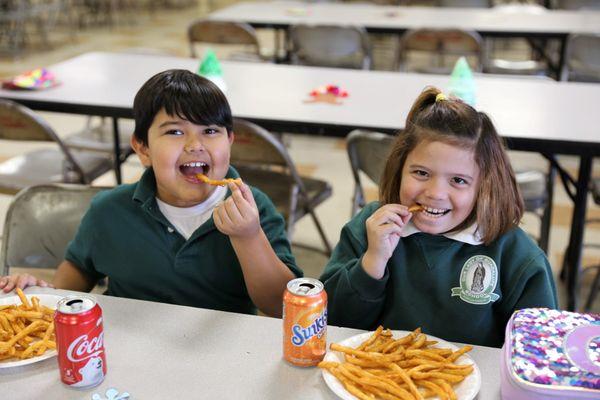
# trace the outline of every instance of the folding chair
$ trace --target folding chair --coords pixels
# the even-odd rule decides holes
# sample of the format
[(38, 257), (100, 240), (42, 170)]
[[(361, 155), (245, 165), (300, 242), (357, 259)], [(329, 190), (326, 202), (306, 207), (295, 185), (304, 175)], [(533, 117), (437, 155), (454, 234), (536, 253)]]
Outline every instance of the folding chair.
[(102, 154), (69, 149), (49, 125), (39, 116), (25, 106), (6, 100), (0, 99), (0, 139), (11, 141), (53, 142), (57, 146), (35, 150), (10, 158), (0, 164), (0, 193), (13, 194), (28, 186), (53, 183), (83, 183), (88, 184), (101, 175), (113, 168), (112, 156)]
[(365, 29), (360, 27), (316, 25), (293, 25), (288, 30), (291, 64), (303, 65), (371, 70), (372, 58), (370, 40)]
[(55, 269), (63, 260), (68, 243), (72, 240), (83, 216), (89, 207), (91, 198), (103, 188), (80, 185), (54, 184), (56, 185), (42, 185), (29, 187), (19, 192), (12, 200), (5, 217), (0, 264), (3, 275), (7, 275), (12, 267)]
[(307, 215), (311, 215), (322, 241), (327, 255), (331, 254), (331, 247), (314, 209), (332, 195), (332, 189), (329, 183), (318, 179), (300, 176), (295, 165), (282, 142), (265, 129), (257, 125), (241, 119), (234, 119), (235, 140), (231, 152), (231, 163), (238, 171), (244, 181), (256, 187), (268, 195), (286, 221), (288, 239), (292, 240), (294, 225), (298, 220)]
[(451, 73), (456, 62), (460, 57), (464, 56), (474, 71), (482, 71), (482, 38), (478, 33), (456, 29), (416, 29), (405, 32), (400, 39), (399, 46), (396, 57), (396, 69), (405, 72), (414, 72), (438, 74), (447, 74)]
[[(529, 41), (519, 38), (489, 38), (485, 40), (484, 63), (483, 71), (487, 73), (504, 74), (527, 75), (545, 76), (548, 72), (548, 66), (545, 61), (537, 59), (534, 55), (534, 49)], [(493, 11), (499, 13), (504, 13), (508, 19), (512, 13), (527, 13), (533, 15), (544, 14), (547, 10), (543, 5), (529, 3), (525, 4), (515, 3), (508, 3), (495, 5)], [(506, 56), (512, 49), (517, 49), (521, 48), (525, 50), (526, 55)], [(541, 48), (545, 46), (545, 41), (536, 40), (538, 46)]]
[(351, 132), (346, 138), (347, 149), (354, 180), (354, 190), (353, 194), (351, 216), (353, 216), (366, 205), (364, 190), (361, 179), (361, 172), (365, 174), (372, 182), (378, 185), (384, 168), (387, 157), (390, 151), (394, 136), (378, 132), (357, 129)]
[(248, 24), (239, 22), (216, 21), (201, 19), (191, 23), (188, 28), (188, 38), (191, 58), (199, 56), (196, 50), (197, 45), (222, 45), (232, 50), (229, 54), (227, 58), (231, 60), (246, 61), (253, 61), (257, 62), (264, 61), (261, 55), (259, 42), (256, 32), (253, 27)]
[(567, 42), (565, 67), (562, 72), (561, 80), (566, 81), (591, 82), (600, 82), (600, 34), (573, 34), (568, 37)]
[(600, 2), (597, 0), (552, 0), (552, 8), (558, 9), (575, 10), (596, 10), (600, 9)]

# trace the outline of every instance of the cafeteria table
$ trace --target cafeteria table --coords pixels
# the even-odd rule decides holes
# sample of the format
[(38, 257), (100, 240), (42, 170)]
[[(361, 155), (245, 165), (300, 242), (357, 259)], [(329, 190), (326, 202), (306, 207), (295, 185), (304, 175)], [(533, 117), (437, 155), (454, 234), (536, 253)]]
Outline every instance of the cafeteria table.
[[(2, 399), (19, 400), (50, 399), (73, 400), (90, 400), (95, 393), (103, 394), (110, 388), (128, 392), (131, 400), (142, 399), (236, 399), (277, 400), (281, 399), (332, 400), (337, 398), (324, 381), (320, 369), (295, 367), (282, 360), (282, 320), (273, 318), (240, 314), (98, 295), (94, 295), (103, 310), (107, 373), (105, 379), (99, 386), (88, 389), (72, 389), (60, 382), (56, 357), (27, 365), (11, 368), (0, 368), (0, 391)], [(500, 399), (500, 378), (499, 373), (500, 349), (477, 346), (469, 354), (481, 370), (482, 382), (477, 400)], [(328, 326), (328, 343), (337, 342), (362, 332), (358, 330)], [(73, 292), (45, 288), (31, 287), (25, 290), (27, 295), (39, 293), (66, 295)]]
[[(500, 8), (436, 7), (379, 5), (365, 2), (358, 3), (334, 2), (315, 3), (298, 1), (280, 1), (260, 2), (252, 1), (237, 3), (212, 12), (207, 18), (214, 20), (240, 22), (248, 23), (256, 28), (270, 28), (277, 31), (275, 47), (277, 51), (281, 50), (287, 42), (286, 33), (289, 26), (297, 24), (317, 24), (339, 26), (360, 26), (372, 33), (401, 34), (410, 29), (428, 28), (433, 29), (459, 29), (477, 32), (485, 37), (517, 37), (529, 39), (554, 39), (560, 42), (558, 57), (545, 56), (558, 78), (565, 62), (567, 36), (573, 33), (600, 34), (600, 12), (595, 10), (547, 10), (516, 6)], [(542, 53), (546, 53), (543, 48), (537, 47)]]

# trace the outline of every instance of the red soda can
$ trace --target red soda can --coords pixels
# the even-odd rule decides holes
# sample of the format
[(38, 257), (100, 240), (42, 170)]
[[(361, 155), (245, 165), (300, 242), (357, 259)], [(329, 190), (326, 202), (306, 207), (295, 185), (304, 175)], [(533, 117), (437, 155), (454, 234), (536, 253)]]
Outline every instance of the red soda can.
[(106, 362), (103, 338), (102, 310), (93, 297), (85, 295), (75, 295), (63, 298), (57, 304), (57, 309), (54, 315), (55, 332), (57, 344), (59, 369), (62, 382), (70, 387), (81, 388), (87, 388), (95, 386), (102, 382), (106, 374)]
[(284, 359), (295, 366), (315, 366), (322, 360), (326, 352), (327, 308), (327, 295), (324, 289), (323, 283), (316, 279), (310, 278), (299, 278), (289, 281), (283, 298), (283, 351)]

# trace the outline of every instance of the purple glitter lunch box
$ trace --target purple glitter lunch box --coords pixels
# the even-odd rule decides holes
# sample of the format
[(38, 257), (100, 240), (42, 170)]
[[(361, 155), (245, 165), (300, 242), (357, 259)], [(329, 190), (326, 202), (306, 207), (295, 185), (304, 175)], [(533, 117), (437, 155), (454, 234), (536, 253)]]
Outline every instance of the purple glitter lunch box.
[(502, 350), (501, 371), (501, 392), (503, 400), (551, 400), (600, 399), (600, 314), (585, 314), (541, 308), (529, 308), (516, 311), (512, 316), (506, 328), (505, 342)]

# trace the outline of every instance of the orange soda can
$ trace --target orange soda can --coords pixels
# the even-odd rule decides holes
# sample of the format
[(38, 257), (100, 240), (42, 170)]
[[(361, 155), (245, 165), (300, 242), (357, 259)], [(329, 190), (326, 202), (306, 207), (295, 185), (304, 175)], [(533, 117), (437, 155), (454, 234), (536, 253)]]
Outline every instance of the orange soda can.
[(316, 279), (310, 278), (297, 278), (288, 282), (283, 298), (283, 351), (284, 359), (295, 366), (315, 366), (322, 360), (326, 352), (327, 308), (327, 295), (324, 289), (323, 283)]

